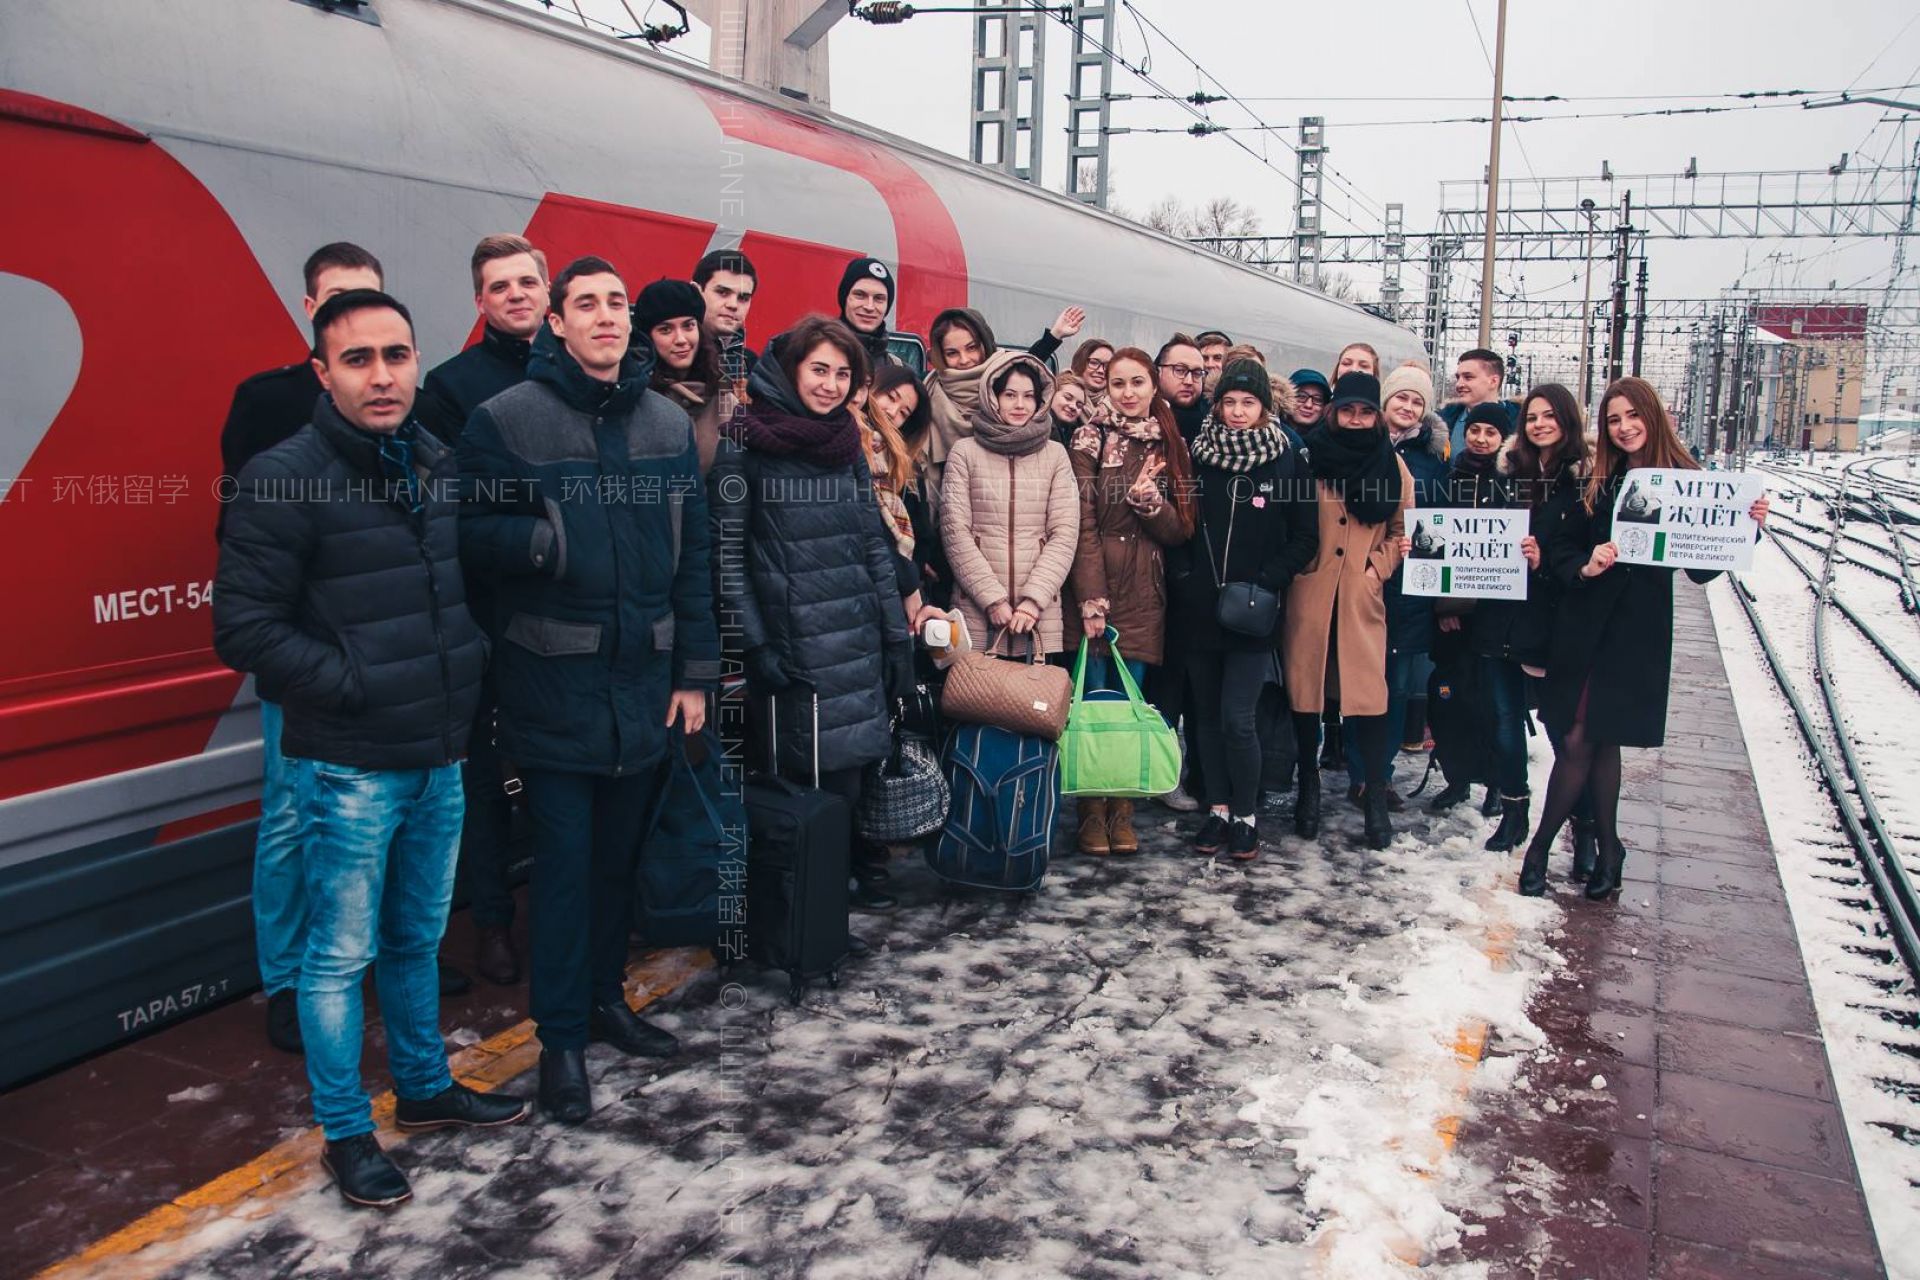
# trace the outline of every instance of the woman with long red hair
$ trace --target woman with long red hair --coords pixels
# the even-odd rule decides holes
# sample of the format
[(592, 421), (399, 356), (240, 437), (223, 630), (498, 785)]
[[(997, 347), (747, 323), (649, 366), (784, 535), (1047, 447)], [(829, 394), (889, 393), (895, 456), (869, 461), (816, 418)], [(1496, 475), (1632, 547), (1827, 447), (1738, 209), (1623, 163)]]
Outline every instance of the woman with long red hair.
[[(1167, 594), (1164, 550), (1185, 544), (1194, 530), (1192, 464), (1170, 406), (1157, 389), (1153, 357), (1136, 347), (1115, 350), (1108, 367), (1106, 393), (1071, 438), (1069, 456), (1080, 497), (1079, 543), (1070, 580), (1085, 634), (1099, 653), (1109, 625), (1117, 631), (1122, 655), (1137, 678), (1145, 665), (1158, 665), (1164, 657)], [(1082, 797), (1079, 805), (1078, 842), (1082, 852), (1096, 854), (1137, 852), (1130, 799)]]
[[(1657, 747), (1663, 744), (1672, 656), (1672, 568), (1619, 563), (1612, 527), (1614, 502), (1630, 471), (1643, 468), (1698, 469), (1653, 386), (1642, 379), (1624, 376), (1606, 387), (1591, 473), (1585, 485), (1556, 495), (1545, 560), (1563, 591), (1549, 654), (1541, 712), (1558, 747), (1543, 812), (1525, 857), (1519, 888), (1528, 897), (1545, 893), (1547, 863), (1553, 842), (1586, 787), (1591, 789), (1599, 850), (1584, 891), (1589, 900), (1606, 900), (1619, 892), (1625, 853), (1616, 831), (1623, 747)], [(1749, 514), (1760, 523), (1767, 517), (1768, 498), (1756, 498)], [(1718, 571), (1686, 570), (1695, 582), (1710, 581)]]

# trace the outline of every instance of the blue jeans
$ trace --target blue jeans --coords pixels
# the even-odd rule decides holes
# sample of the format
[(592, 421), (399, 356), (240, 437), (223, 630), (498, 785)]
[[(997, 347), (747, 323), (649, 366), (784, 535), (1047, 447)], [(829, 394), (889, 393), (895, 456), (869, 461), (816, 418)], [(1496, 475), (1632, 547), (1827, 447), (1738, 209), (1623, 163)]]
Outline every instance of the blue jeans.
[[(1086, 674), (1086, 688), (1090, 700), (1122, 700), (1125, 692), (1120, 687), (1118, 678), (1111, 665), (1111, 658), (1105, 655), (1095, 656), (1089, 655)], [(1124, 662), (1128, 672), (1132, 675), (1137, 686), (1144, 682), (1146, 674), (1145, 664), (1138, 660), (1129, 659)], [(1104, 692), (1110, 694), (1111, 698), (1101, 698), (1094, 695)]]
[[(1395, 757), (1399, 751), (1408, 702), (1415, 696), (1425, 694), (1434, 663), (1426, 652), (1396, 651), (1387, 655), (1385, 676), (1388, 690), (1386, 717), (1388, 729), (1384, 740), (1386, 756), (1382, 776), (1390, 783), (1393, 776)], [(1350, 784), (1362, 787), (1369, 772), (1361, 751), (1361, 734), (1347, 733), (1344, 738)]]
[(465, 805), (458, 764), (423, 770), (374, 771), (293, 758), (286, 763), (299, 799), (310, 923), (299, 992), (300, 1021), (316, 1119), (330, 1142), (374, 1130), (360, 1068), (364, 1023), (362, 976), (373, 965), (392, 1076), (400, 1097), (424, 1101), (452, 1083), (439, 1028), (438, 948), (447, 920)]
[(308, 912), (301, 860), (298, 796), (290, 777), (289, 763), (281, 754), (282, 711), (279, 705), (263, 699), (258, 702), (263, 756), (262, 802), (255, 847), (252, 897), (258, 969), (267, 995), (298, 987), (306, 937)]
[(1491, 742), (1495, 780), (1500, 796), (1518, 799), (1529, 795), (1526, 734), (1526, 675), (1517, 663), (1480, 654), (1477, 658), (1490, 716)]

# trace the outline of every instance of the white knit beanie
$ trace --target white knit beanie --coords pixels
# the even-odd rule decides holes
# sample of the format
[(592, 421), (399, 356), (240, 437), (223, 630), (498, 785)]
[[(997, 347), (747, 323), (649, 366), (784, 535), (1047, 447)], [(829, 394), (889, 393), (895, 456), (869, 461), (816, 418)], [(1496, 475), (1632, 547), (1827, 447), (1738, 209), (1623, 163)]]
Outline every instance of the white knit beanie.
[(1402, 366), (1391, 371), (1383, 380), (1381, 386), (1381, 404), (1383, 408), (1400, 391), (1412, 391), (1421, 398), (1424, 409), (1431, 410), (1433, 406), (1433, 391), (1431, 379), (1423, 370), (1415, 366)]

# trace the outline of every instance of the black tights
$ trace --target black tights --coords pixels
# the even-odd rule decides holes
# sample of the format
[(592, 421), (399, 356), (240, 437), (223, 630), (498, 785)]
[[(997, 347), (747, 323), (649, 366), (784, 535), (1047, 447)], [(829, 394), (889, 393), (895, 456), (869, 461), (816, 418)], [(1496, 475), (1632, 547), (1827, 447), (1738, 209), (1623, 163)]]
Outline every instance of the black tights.
[(1589, 741), (1584, 721), (1578, 721), (1556, 747), (1555, 761), (1550, 776), (1541, 818), (1532, 840), (1531, 850), (1548, 852), (1561, 827), (1580, 807), (1583, 795), (1590, 795), (1599, 849), (1610, 850), (1617, 834), (1617, 817), (1622, 778), (1621, 746)]
[[(1352, 736), (1359, 748), (1368, 772), (1365, 782), (1368, 787), (1386, 787), (1387, 771), (1391, 759), (1388, 715), (1383, 714), (1369, 716), (1347, 715), (1341, 722), (1346, 733)], [(1301, 769), (1303, 773), (1313, 768), (1319, 748), (1321, 712), (1294, 712), (1293, 717)]]

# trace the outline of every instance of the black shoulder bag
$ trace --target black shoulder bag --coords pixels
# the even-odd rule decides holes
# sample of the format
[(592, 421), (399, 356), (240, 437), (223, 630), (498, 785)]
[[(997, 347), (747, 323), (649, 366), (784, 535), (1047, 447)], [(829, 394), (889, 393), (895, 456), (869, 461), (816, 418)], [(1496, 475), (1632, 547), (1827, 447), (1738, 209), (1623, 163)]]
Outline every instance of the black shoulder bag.
[(1255, 582), (1223, 582), (1230, 555), (1234, 524), (1239, 503), (1234, 492), (1234, 483), (1229, 484), (1229, 521), (1225, 552), (1216, 565), (1208, 527), (1203, 514), (1200, 521), (1211, 568), (1217, 585), (1216, 620), (1223, 629), (1237, 634), (1263, 638), (1271, 636), (1276, 626), (1280, 602), (1278, 593)]

